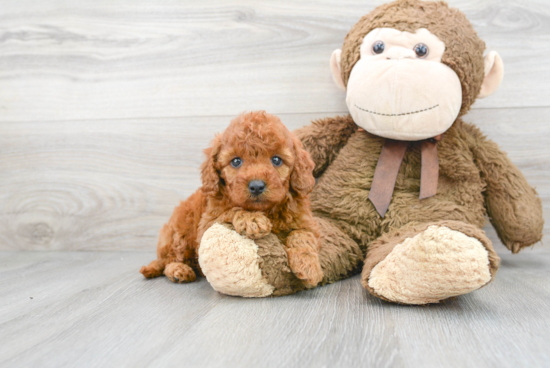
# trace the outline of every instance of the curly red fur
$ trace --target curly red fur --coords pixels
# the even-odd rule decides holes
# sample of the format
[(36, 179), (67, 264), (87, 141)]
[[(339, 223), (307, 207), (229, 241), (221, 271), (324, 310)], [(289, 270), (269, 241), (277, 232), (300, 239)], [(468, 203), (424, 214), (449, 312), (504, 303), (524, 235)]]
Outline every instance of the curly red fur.
[[(197, 252), (203, 234), (214, 222), (231, 223), (237, 232), (252, 239), (260, 238), (272, 232), (286, 244), (291, 270), (309, 287), (315, 286), (323, 278), (318, 258), (318, 245), (319, 231), (310, 209), (309, 195), (315, 183), (313, 175), (314, 163), (298, 139), (291, 134), (278, 117), (261, 111), (243, 114), (234, 119), (225, 131), (215, 137), (210, 146), (204, 151), (207, 157), (201, 168), (202, 188), (177, 207), (168, 223), (161, 229), (157, 250), (157, 259), (140, 271), (145, 277), (152, 278), (164, 274), (174, 282), (189, 282), (195, 280), (195, 271), (200, 273)], [(262, 195), (252, 196), (248, 187), (251, 180), (261, 180), (267, 185)], [(277, 167), (271, 162), (274, 156), (280, 157), (284, 163)], [(237, 157), (241, 159), (242, 164), (235, 169), (230, 162)]]

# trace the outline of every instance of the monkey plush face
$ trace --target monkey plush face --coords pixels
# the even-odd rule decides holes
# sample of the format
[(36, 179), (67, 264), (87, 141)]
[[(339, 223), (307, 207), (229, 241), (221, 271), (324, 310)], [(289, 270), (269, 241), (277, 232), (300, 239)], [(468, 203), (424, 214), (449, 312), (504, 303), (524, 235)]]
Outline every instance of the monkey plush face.
[(360, 48), (360, 59), (353, 68), (348, 81), (346, 99), (349, 111), (357, 124), (373, 134), (388, 138), (403, 140), (418, 140), (433, 137), (443, 133), (449, 128), (458, 116), (462, 102), (462, 92), (459, 78), (453, 70), (440, 62), (446, 46), (439, 38), (423, 27), (414, 33), (402, 32), (392, 28), (377, 28), (365, 36)]
[(432, 138), (443, 133), (453, 124), (457, 117), (466, 112), (475, 99), (489, 95), (498, 88), (503, 74), (502, 61), (496, 52), (489, 53), (484, 60), (483, 51), (485, 46), (462, 13), (448, 7), (445, 3), (410, 0), (400, 0), (381, 6), (360, 20), (346, 37), (343, 50), (337, 50), (332, 54), (331, 67), (336, 84), (347, 90), (347, 106), (356, 124), (373, 134), (387, 138), (410, 141)]

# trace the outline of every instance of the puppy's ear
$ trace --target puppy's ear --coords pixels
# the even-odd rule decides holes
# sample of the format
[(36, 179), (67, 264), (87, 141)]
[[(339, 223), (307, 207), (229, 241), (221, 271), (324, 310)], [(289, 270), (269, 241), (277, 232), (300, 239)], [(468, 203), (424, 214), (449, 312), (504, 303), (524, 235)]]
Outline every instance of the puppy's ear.
[(311, 192), (315, 184), (315, 179), (313, 175), (313, 172), (315, 165), (308, 152), (304, 149), (302, 144), (298, 138), (293, 137), (294, 148), (296, 156), (294, 167), (290, 179), (290, 187), (300, 196), (305, 196)]
[(219, 136), (216, 136), (212, 142), (211, 146), (204, 150), (206, 157), (205, 162), (201, 165), (201, 169), (202, 191), (207, 195), (215, 195), (220, 189), (220, 177), (218, 171), (216, 167), (217, 157), (221, 149), (221, 140)]

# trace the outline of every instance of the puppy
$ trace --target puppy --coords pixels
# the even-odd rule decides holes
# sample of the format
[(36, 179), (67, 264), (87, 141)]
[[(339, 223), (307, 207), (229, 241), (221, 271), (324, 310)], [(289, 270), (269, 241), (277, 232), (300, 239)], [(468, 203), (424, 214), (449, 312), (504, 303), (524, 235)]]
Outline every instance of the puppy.
[(147, 278), (159, 277), (164, 273), (171, 281), (181, 283), (195, 281), (197, 273), (202, 275), (198, 262), (198, 249), (202, 235), (215, 222), (232, 224), (238, 233), (252, 239), (258, 239), (271, 233), (276, 234), (285, 246), (291, 271), (308, 287), (314, 287), (322, 280), (323, 275), (318, 256), (319, 248), (319, 230), (310, 210), (309, 195), (315, 183), (312, 173), (315, 165), (298, 139), (292, 135), (276, 116), (261, 111), (239, 115), (221, 135), (217, 135), (209, 148), (205, 150), (207, 158), (201, 168), (203, 186), (175, 209), (168, 223), (161, 228), (157, 248), (157, 258), (139, 271)]

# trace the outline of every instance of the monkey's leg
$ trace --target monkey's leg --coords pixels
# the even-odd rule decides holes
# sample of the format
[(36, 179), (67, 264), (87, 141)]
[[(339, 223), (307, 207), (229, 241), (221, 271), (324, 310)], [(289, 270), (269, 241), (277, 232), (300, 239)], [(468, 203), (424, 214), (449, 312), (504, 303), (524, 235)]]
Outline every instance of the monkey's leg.
[(338, 281), (358, 273), (363, 262), (364, 256), (358, 244), (345, 233), (329, 218), (315, 217), (318, 222), (320, 230), (320, 245), (319, 257), (324, 276), (321, 285)]
[(439, 222), (420, 224), (409, 224), (399, 229), (383, 235), (369, 245), (362, 275), (362, 284), (371, 294), (388, 301), (406, 304), (423, 304), (436, 303), (442, 300), (468, 293), (482, 287), (492, 281), (499, 266), (500, 260), (494, 250), (490, 241), (482, 230), (472, 225), (456, 221), (439, 221)]
[(270, 276), (274, 273), (281, 279), (285, 280), (284, 285), (292, 284), (292, 280), (287, 280), (289, 272), (284, 271), (285, 266), (286, 254), (278, 238), (271, 233), (261, 239), (253, 240), (236, 232), (231, 224), (225, 224), (215, 223), (203, 233), (198, 251), (198, 258), (201, 270), (212, 287), (217, 291), (223, 294), (246, 297), (261, 297), (272, 296), (276, 292), (277, 284)]
[[(283, 243), (273, 233), (256, 240), (249, 239), (235, 232), (230, 225), (215, 224), (204, 233), (199, 250), (199, 261), (202, 271), (214, 289), (224, 294), (248, 297), (255, 297), (278, 296), (291, 294), (306, 288), (305, 283), (293, 274), (289, 266), (288, 257)], [(324, 275), (321, 284), (331, 283), (347, 277), (357, 272), (362, 263), (363, 255), (357, 244), (327, 219), (318, 219), (321, 230), (319, 259)]]
[[(320, 232), (320, 248), (318, 256), (323, 274), (323, 280), (317, 285), (319, 286), (345, 279), (359, 272), (364, 256), (358, 244), (354, 241), (341, 230), (328, 218), (314, 217), (318, 221)], [(274, 287), (273, 296), (286, 295), (311, 287), (307, 282), (296, 277), (289, 266), (287, 251), (274, 235), (272, 239), (267, 238), (256, 240), (259, 248), (259, 254), (263, 262), (261, 266), (262, 272)]]

